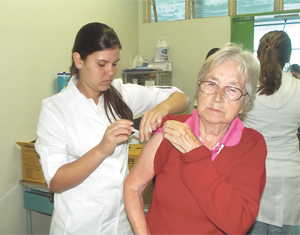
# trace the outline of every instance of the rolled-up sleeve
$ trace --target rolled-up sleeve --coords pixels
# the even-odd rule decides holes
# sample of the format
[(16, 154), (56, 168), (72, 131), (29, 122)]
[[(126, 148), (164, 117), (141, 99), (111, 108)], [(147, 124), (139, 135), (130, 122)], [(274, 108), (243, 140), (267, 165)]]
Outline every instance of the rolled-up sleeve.
[(52, 109), (48, 102), (44, 100), (41, 108), (37, 131), (38, 138), (35, 144), (35, 148), (40, 158), (40, 161), (46, 182), (49, 185), (56, 172), (60, 167), (68, 162), (68, 156), (67, 143), (65, 131), (65, 126), (64, 128), (63, 123), (60, 119), (60, 115)]
[(183, 93), (181, 90), (175, 87), (147, 87), (141, 86), (134, 84), (123, 84), (121, 79), (115, 79), (113, 84), (119, 91), (124, 99), (132, 110), (134, 116), (144, 113), (158, 105), (160, 103), (169, 98), (170, 95), (175, 92), (179, 92)]

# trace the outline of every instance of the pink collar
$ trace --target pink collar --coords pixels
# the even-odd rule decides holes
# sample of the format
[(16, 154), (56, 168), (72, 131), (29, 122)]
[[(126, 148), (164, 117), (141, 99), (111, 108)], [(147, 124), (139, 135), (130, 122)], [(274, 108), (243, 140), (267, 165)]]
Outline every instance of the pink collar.
[[(212, 152), (212, 158), (211, 156), (212, 161), (217, 157), (219, 152), (221, 151), (224, 146), (228, 147), (237, 145), (240, 141), (244, 127), (241, 121), (237, 116), (232, 122), (228, 130), (225, 134), (220, 141), (211, 152)], [(185, 123), (189, 125), (194, 134), (199, 138), (203, 145), (204, 145), (200, 138), (199, 126), (200, 120), (197, 110), (198, 109), (196, 109), (192, 111), (191, 117), (188, 118)], [(159, 128), (159, 129), (154, 132), (156, 133), (162, 133), (162, 128)]]
[[(212, 151), (212, 161), (216, 158), (218, 154), (224, 146), (228, 146), (226, 147), (237, 145), (240, 141), (244, 127), (241, 121), (237, 116), (232, 122), (228, 130), (225, 134), (220, 141)], [(185, 123), (189, 125), (194, 134), (199, 138), (200, 138), (199, 125), (200, 119), (198, 114), (197, 109), (196, 109), (192, 111), (191, 117), (187, 119)]]

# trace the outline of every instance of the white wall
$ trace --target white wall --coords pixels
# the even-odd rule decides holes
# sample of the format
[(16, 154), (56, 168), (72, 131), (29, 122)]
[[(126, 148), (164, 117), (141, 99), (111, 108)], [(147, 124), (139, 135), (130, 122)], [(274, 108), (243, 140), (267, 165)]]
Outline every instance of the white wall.
[[(68, 71), (71, 61), (71, 51), (76, 33), (84, 24), (95, 21), (106, 23), (115, 29), (122, 43), (121, 60), (119, 64), (120, 69), (117, 76), (121, 76), (121, 70), (131, 65), (132, 59), (138, 52), (138, 16), (137, 1), (117, 0), (45, 0), (41, 1), (33, 0), (0, 0), (0, 94), (0, 140), (1, 144), (0, 165), (0, 234), (26, 234), (26, 219), (23, 207), (22, 190), (18, 182), (22, 179), (21, 160), (21, 148), (14, 142), (33, 141), (36, 137), (36, 128), (40, 107), (41, 100), (57, 92), (56, 78), (58, 72)], [(46, 235), (49, 228), (45, 228)]]
[[(169, 44), (169, 60), (173, 62), (174, 68), (172, 81), (172, 85), (176, 86), (183, 90), (194, 102), (194, 95), (197, 77), (199, 71), (205, 59), (207, 52), (214, 47), (220, 47), (224, 44), (230, 41), (230, 16), (222, 17), (208, 18), (153, 23), (143, 23), (142, 15), (141, 14), (143, 6), (140, 4), (139, 12), (140, 16), (139, 27), (139, 53), (144, 57), (150, 61), (153, 60), (154, 50), (159, 38), (161, 37), (165, 37)], [(190, 113), (193, 108), (192, 105), (186, 113)]]

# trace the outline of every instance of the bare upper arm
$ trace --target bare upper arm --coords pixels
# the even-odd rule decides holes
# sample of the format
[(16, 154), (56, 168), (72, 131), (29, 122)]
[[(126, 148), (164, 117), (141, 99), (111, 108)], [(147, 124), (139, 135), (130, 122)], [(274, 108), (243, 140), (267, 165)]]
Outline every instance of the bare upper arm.
[(154, 176), (154, 158), (157, 150), (163, 138), (162, 133), (158, 133), (154, 135), (153, 135), (151, 139), (147, 142), (143, 148), (139, 157), (135, 165), (130, 172), (126, 179), (126, 180), (125, 184), (131, 188), (135, 190), (139, 190), (148, 184), (148, 182), (152, 180)]

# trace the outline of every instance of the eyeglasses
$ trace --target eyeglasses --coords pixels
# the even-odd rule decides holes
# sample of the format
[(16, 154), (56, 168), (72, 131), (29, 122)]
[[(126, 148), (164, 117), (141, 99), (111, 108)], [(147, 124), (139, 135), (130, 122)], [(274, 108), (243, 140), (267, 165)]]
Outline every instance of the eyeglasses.
[(238, 100), (243, 96), (249, 95), (247, 94), (249, 93), (244, 93), (238, 88), (233, 86), (229, 86), (221, 87), (216, 83), (212, 81), (203, 81), (199, 83), (200, 90), (205, 94), (209, 95), (213, 95), (219, 88), (223, 90), (224, 97), (228, 100), (230, 101), (234, 101)]

